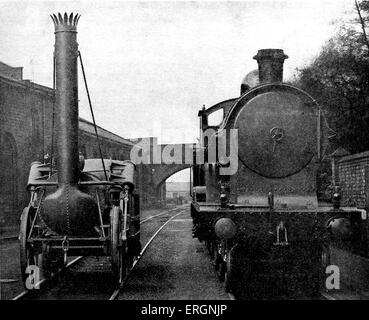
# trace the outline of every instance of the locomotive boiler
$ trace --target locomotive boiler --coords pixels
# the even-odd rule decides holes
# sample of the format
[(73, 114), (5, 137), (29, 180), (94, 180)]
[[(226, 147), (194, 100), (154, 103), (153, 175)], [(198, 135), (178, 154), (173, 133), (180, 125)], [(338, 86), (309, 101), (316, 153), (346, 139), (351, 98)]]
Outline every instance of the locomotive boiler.
[[(329, 250), (332, 241), (353, 241), (359, 238), (366, 218), (365, 211), (354, 208), (339, 208), (339, 193), (333, 193), (333, 206), (323, 206), (317, 199), (317, 174), (327, 146), (327, 128), (319, 105), (308, 93), (292, 85), (283, 82), (283, 63), (287, 57), (281, 49), (262, 49), (254, 58), (258, 63), (258, 72), (248, 77), (241, 87), (241, 96), (221, 102), (207, 109), (199, 111), (201, 142), (196, 154), (203, 152), (203, 163), (196, 156), (193, 168), (194, 184), (191, 211), (194, 226), (193, 233), (200, 241), (205, 241), (220, 279), (224, 281), (226, 290), (232, 292), (241, 299), (275, 297), (317, 296), (323, 287), (330, 255)], [(225, 150), (232, 156), (232, 131), (237, 133), (235, 165), (236, 171), (227, 174), (232, 159), (226, 163), (218, 151)], [(210, 124), (208, 120), (215, 111), (223, 113), (223, 119), (218, 125)], [(226, 139), (221, 138), (225, 133)]]
[(79, 54), (77, 42), (77, 25), (80, 15), (71, 13), (59, 14), (51, 16), (55, 26), (55, 50), (54, 54), (55, 82), (55, 126), (56, 146), (56, 157), (52, 157), (50, 162), (32, 162), (27, 187), (31, 195), (30, 202), (21, 215), (20, 236), (20, 260), (23, 279), (27, 279), (30, 266), (37, 266), (46, 277), (66, 265), (68, 256), (84, 256), (89, 255), (110, 257), (112, 273), (116, 281), (122, 281), (134, 258), (140, 253), (139, 200), (135, 192), (135, 164), (130, 161), (122, 161), (107, 159), (91, 159), (85, 159), (79, 154), (78, 143), (78, 75), (77, 71)]

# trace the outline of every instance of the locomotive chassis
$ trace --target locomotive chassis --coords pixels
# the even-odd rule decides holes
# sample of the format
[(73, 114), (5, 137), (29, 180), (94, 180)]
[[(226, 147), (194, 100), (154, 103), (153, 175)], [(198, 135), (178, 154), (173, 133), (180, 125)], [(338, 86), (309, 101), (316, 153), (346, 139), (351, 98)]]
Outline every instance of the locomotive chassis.
[[(231, 205), (227, 208), (222, 208), (219, 203), (199, 202), (191, 202), (191, 214), (194, 224), (193, 235), (205, 244), (218, 274), (219, 280), (224, 281), (225, 290), (231, 292), (244, 299), (258, 299), (282, 297), (319, 297), (321, 291), (325, 289), (326, 269), (331, 263), (330, 258), (332, 245), (339, 247), (347, 243), (339, 239), (335, 239), (329, 231), (328, 223), (334, 219), (349, 219), (354, 237), (350, 241), (350, 247), (356, 249), (359, 254), (367, 255), (366, 238), (366, 231), (362, 221), (367, 219), (365, 210), (357, 210), (350, 208), (333, 209), (332, 207), (321, 207), (316, 210), (300, 210), (274, 209), (264, 206)], [(230, 239), (222, 239), (216, 236), (215, 229), (216, 222), (223, 218), (230, 219), (238, 226), (236, 234)], [(279, 231), (272, 228), (281, 220), (288, 221), (285, 226), (288, 231), (287, 236), (281, 242), (277, 235)]]

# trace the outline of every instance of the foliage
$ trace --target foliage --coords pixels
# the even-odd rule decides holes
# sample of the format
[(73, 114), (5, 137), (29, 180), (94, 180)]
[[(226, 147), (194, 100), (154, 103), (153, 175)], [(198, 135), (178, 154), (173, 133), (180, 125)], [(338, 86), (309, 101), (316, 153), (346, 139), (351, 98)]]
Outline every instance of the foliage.
[[(336, 133), (335, 142), (353, 153), (369, 150), (369, 54), (367, 41), (359, 18), (346, 23), (341, 23), (338, 32), (323, 47), (316, 59), (309, 66), (299, 69), (295, 84), (301, 87), (311, 94), (318, 102), (324, 111), (330, 126)], [(362, 1), (360, 5), (363, 21), (369, 21), (369, 1)]]

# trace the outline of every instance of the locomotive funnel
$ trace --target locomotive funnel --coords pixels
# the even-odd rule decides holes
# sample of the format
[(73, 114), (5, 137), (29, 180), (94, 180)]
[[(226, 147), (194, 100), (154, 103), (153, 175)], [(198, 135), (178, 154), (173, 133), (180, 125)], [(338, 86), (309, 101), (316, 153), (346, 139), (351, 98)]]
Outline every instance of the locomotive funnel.
[(282, 49), (260, 49), (253, 59), (257, 60), (259, 69), (259, 79), (260, 83), (264, 83), (281, 82), (283, 81), (283, 66), (284, 60), (288, 58), (284, 53)]
[(78, 76), (77, 69), (78, 47), (76, 38), (77, 34), (76, 27), (80, 16), (77, 13), (74, 17), (72, 12), (69, 17), (65, 12), (64, 17), (59, 12), (58, 16), (54, 15), (52, 16), (55, 26), (55, 63), (56, 103), (55, 107), (56, 119), (57, 166), (59, 186), (67, 183), (76, 184), (78, 181), (78, 99)]
[(78, 189), (78, 182), (80, 178), (78, 144), (78, 79), (77, 70), (78, 46), (76, 37), (77, 33), (76, 27), (80, 16), (65, 13), (64, 16), (60, 14), (51, 16), (55, 26), (55, 78), (56, 90), (55, 117), (57, 164), (58, 189), (53, 193), (48, 195), (44, 200), (42, 217), (48, 227), (59, 234), (68, 235), (85, 235), (93, 233), (93, 227), (97, 224), (98, 212), (97, 204), (94, 198)]

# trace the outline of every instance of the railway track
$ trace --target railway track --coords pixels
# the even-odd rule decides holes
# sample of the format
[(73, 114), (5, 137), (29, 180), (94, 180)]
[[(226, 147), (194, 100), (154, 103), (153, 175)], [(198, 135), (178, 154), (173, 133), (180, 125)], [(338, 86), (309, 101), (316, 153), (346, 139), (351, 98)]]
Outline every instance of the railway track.
[[(134, 262), (131, 269), (123, 280), (119, 287), (113, 293), (110, 297), (109, 300), (116, 300), (119, 296), (122, 291), (124, 291), (125, 285), (133, 271), (144, 256), (151, 244), (157, 237), (166, 226), (173, 221), (180, 215), (184, 213), (181, 209), (181, 211), (177, 213), (170, 218), (158, 228), (154, 234), (150, 237), (141, 251), (140, 254)], [(235, 296), (231, 293), (226, 294), (228, 295), (229, 300), (235, 300)], [(157, 217), (162, 215), (164, 214), (159, 214), (152, 217)], [(146, 222), (146, 219), (142, 220)]]
[(332, 300), (330, 301), (339, 300), (369, 300), (369, 293), (360, 291), (354, 291), (346, 289), (347, 290), (343, 290), (335, 292), (322, 292), (321, 294), (322, 300)]
[[(59, 270), (59, 272), (55, 274), (50, 278), (46, 278), (42, 279), (37, 283), (35, 283), (35, 287), (39, 287), (42, 291), (42, 287), (46, 285), (47, 283), (51, 281), (56, 277), (69, 268), (70, 268), (75, 265), (79, 262), (85, 257), (81, 256), (78, 256), (68, 263), (67, 264), (63, 269)], [(26, 290), (14, 297), (12, 300), (21, 300), (25, 299), (29, 296), (34, 294), (35, 290)]]
[[(14, 297), (12, 300), (25, 300), (29, 298), (34, 299), (41, 295), (45, 293), (45, 290), (47, 290), (50, 283), (56, 278), (60, 276), (65, 272), (70, 269), (78, 266), (78, 263), (81, 263), (84, 258), (87, 258), (83, 256), (79, 256), (72, 259), (65, 267), (61, 269), (50, 278), (44, 278), (34, 285), (40, 288), (36, 291), (37, 290), (25, 290)], [(134, 269), (139, 260), (140, 260), (151, 243), (164, 227), (168, 223), (177, 216), (183, 212), (183, 206), (179, 207), (176, 207), (150, 216), (145, 218), (140, 221), (140, 225), (141, 225), (153, 219), (158, 218), (176, 211), (180, 210), (180, 212), (174, 215), (161, 226), (149, 240), (141, 251), (139, 255), (134, 262), (130, 272)], [(130, 274), (128, 273), (122, 283), (118, 289), (114, 291), (109, 300), (112, 300), (111, 297), (117, 296), (117, 291), (121, 290), (122, 286)], [(50, 289), (55, 288), (51, 287)]]
[(166, 221), (153, 235), (148, 241), (143, 248), (140, 253), (140, 254), (134, 262), (130, 270), (127, 274), (125, 278), (123, 280), (119, 288), (115, 290), (109, 299), (110, 300), (114, 300), (118, 297), (120, 292), (124, 287), (124, 285), (128, 278), (130, 274), (134, 269), (140, 260), (141, 260), (145, 253), (147, 249), (160, 232), (164, 229), (165, 226), (169, 223), (175, 218), (181, 214), (183, 212), (179, 212)]
[[(113, 292), (108, 294), (104, 293), (105, 299), (112, 300), (116, 300), (122, 292), (124, 292), (126, 283), (139, 263), (145, 255), (151, 244), (163, 230), (166, 226), (180, 215), (183, 214), (184, 207), (177, 207), (172, 209), (157, 213), (149, 216), (141, 220), (140, 224), (143, 224), (157, 218), (164, 218), (164, 216), (174, 212), (171, 216), (162, 223), (159, 228), (156, 228), (155, 232), (149, 237), (139, 255), (135, 260), (131, 268), (122, 282)], [(55, 287), (50, 286), (48, 282), (52, 282), (53, 278), (49, 279), (43, 279), (37, 284), (40, 286), (40, 290), (23, 291), (11, 300), (41, 299), (42, 299), (46, 291)], [(347, 294), (343, 291), (339, 293), (322, 292), (320, 300), (342, 300), (346, 299), (351, 300), (355, 299), (360, 300), (369, 299), (369, 296), (362, 294), (363, 293)], [(79, 264), (87, 257), (79, 256), (70, 261), (64, 269), (60, 270), (59, 274), (55, 274), (54, 277), (60, 276), (67, 270), (73, 268), (78, 268)], [(229, 300), (236, 300), (232, 293), (227, 294)], [(158, 221), (154, 223), (160, 222)]]

